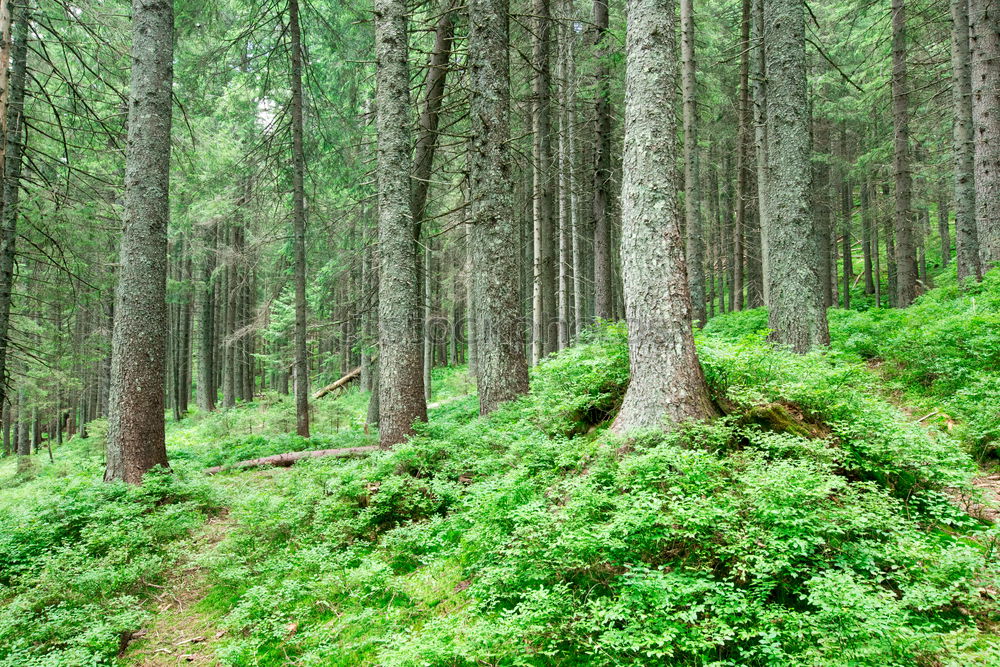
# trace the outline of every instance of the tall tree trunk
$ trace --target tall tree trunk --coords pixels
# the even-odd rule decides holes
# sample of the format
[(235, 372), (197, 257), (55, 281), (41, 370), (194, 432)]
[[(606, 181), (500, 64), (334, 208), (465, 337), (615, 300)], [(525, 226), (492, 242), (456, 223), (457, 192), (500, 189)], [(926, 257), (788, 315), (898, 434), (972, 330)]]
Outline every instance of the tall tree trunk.
[[(424, 300), (429, 277), (425, 275), (429, 269), (423, 266), (421, 259), (422, 250), (419, 246), (425, 217), (434, 157), (438, 143), (438, 130), (441, 106), (444, 98), (446, 80), (454, 39), (454, 1), (447, 0), (445, 11), (439, 16), (435, 29), (435, 39), (428, 61), (422, 108), (418, 121), (418, 131), (415, 143), (413, 173), (411, 189), (411, 210), (414, 240), (417, 245), (415, 252), (420, 300)], [(427, 353), (430, 342), (425, 330), (424, 383), (426, 400), (430, 400), (430, 365), (432, 361)], [(429, 311), (425, 315), (423, 326), (428, 326)], [(424, 303), (425, 309), (429, 308), (430, 303)]]
[(1000, 264), (1000, 9), (994, 0), (969, 0), (969, 18), (972, 91), (972, 133), (975, 141), (974, 164), (977, 230), (982, 272), (987, 271)]
[(865, 294), (874, 294), (876, 290), (873, 273), (873, 249), (877, 256), (878, 248), (875, 234), (877, 227), (873, 228), (870, 203), (869, 184), (867, 180), (862, 180), (860, 187), (860, 200), (862, 224), (862, 236), (863, 268), (865, 287)]
[[(873, 276), (875, 303), (876, 307), (881, 308), (882, 304), (881, 262), (879, 235), (879, 225), (876, 219), (871, 226), (871, 238), (873, 258)], [(864, 185), (870, 205), (871, 194), (874, 192), (871, 181), (866, 181)]]
[(423, 358), (420, 332), (421, 310), (414, 285), (417, 276), (411, 212), (409, 109), (409, 83), (407, 67), (407, 14), (404, 0), (377, 0), (375, 4), (377, 167), (378, 186), (379, 284), (379, 403), (380, 445), (388, 448), (405, 440), (413, 431), (413, 422), (426, 420), (426, 405), (423, 383)]
[(438, 19), (435, 29), (435, 39), (427, 66), (427, 74), (424, 89), (423, 104), (418, 121), (418, 134), (415, 142), (412, 189), (411, 194), (411, 211), (414, 227), (414, 238), (419, 241), (423, 222), (426, 216), (426, 209), (434, 158), (438, 142), (438, 130), (441, 106), (444, 98), (446, 81), (454, 40), (454, 0), (447, 0), (447, 7)]
[(238, 260), (235, 249), (233, 225), (230, 220), (224, 227), (224, 241), (227, 247), (226, 260), (224, 275), (225, 279), (222, 288), (222, 293), (225, 297), (225, 304), (223, 320), (224, 324), (222, 337), (223, 359), (223, 404), (226, 409), (236, 406), (237, 393), (235, 377), (236, 377), (235, 334), (237, 327), (237, 319), (236, 296), (238, 288), (238, 284), (236, 264)]
[(693, 322), (697, 326), (703, 326), (706, 322), (705, 297), (704, 250), (702, 220), (698, 139), (697, 132), (697, 99), (695, 45), (695, 29), (693, 0), (680, 0), (681, 40), (684, 148), (684, 173), (686, 256)]
[(764, 304), (769, 302), (768, 296), (769, 284), (768, 278), (769, 270), (768, 258), (769, 254), (767, 233), (768, 227), (766, 206), (769, 199), (767, 193), (766, 87), (763, 36), (763, 0), (751, 0), (749, 9), (752, 44), (749, 52), (752, 75), (752, 112), (754, 131), (753, 137), (756, 161), (756, 197), (758, 218), (757, 220), (761, 269), (761, 297)]
[(3, 455), (8, 456), (14, 454), (11, 437), (12, 429), (12, 420), (13, 414), (9, 400), (5, 400), (2, 409), (2, 427), (3, 449)]
[(982, 276), (976, 218), (976, 194), (974, 168), (974, 155), (975, 145), (973, 136), (971, 56), (969, 38), (969, 4), (967, 0), (951, 0), (951, 12), (953, 21), (952, 38), (953, 154), (957, 276), (960, 281), (970, 277), (979, 280)]
[[(567, 31), (566, 77), (567, 81), (566, 97), (569, 105), (566, 111), (568, 163), (568, 181), (570, 208), (570, 230), (571, 240), (573, 312), (574, 316), (573, 331), (574, 335), (579, 335), (585, 327), (588, 320), (587, 312), (588, 302), (584, 279), (584, 268), (587, 264), (584, 240), (585, 226), (580, 208), (580, 192), (576, 128), (577, 124), (575, 53), (576, 33), (571, 26)], [(572, 4), (567, 1), (567, 8), (572, 8)]]
[(184, 301), (182, 305), (181, 320), (181, 390), (179, 400), (181, 415), (186, 414), (189, 406), (192, 381), (191, 373), (192, 357), (193, 304), (191, 290), (193, 283), (192, 261), (189, 255), (184, 261), (184, 278), (185, 286)]
[(813, 215), (817, 245), (818, 273), (824, 308), (835, 306), (833, 287), (836, 281), (835, 266), (832, 262), (831, 232), (833, 224), (832, 219), (832, 208), (830, 200), (830, 183), (831, 141), (828, 121), (824, 119), (814, 119), (813, 124), (814, 152), (817, 157), (813, 171)]
[(572, 312), (571, 283), (572, 255), (571, 245), (573, 230), (571, 224), (572, 214), (571, 191), (571, 160), (568, 137), (572, 102), (568, 77), (569, 67), (568, 58), (570, 34), (566, 24), (565, 3), (560, 1), (557, 22), (557, 33), (558, 53), (557, 57), (558, 125), (558, 258), (556, 263), (557, 299), (558, 349), (569, 347), (574, 328)]
[[(477, 366), (478, 362), (477, 320), (478, 307), (475, 301), (477, 297), (475, 290), (476, 285), (475, 274), (476, 268), (473, 247), (473, 231), (471, 227), (471, 220), (468, 216), (466, 220), (465, 247), (465, 275), (466, 331), (468, 354), (468, 373), (471, 378), (478, 378)], [(470, 193), (466, 187), (465, 200), (466, 211), (470, 210), (472, 206)], [(515, 268), (517, 263), (516, 258), (512, 263)]]
[(809, 166), (808, 110), (806, 85), (804, 7), (798, 0), (764, 0), (764, 54), (767, 82), (766, 130), (767, 134), (767, 245), (769, 326), (776, 341), (800, 352), (829, 342), (828, 325), (820, 287), (816, 240), (808, 210)]
[(905, 0), (892, 0), (892, 101), (894, 128), (894, 152), (895, 212), (894, 216), (897, 307), (907, 307), (916, 297), (917, 270), (914, 252), (912, 197), (912, 177), (910, 165), (909, 126), (909, 94), (907, 72), (906, 23)]
[(842, 269), (841, 273), (843, 308), (850, 309), (850, 291), (854, 274), (852, 250), (852, 228), (853, 188), (845, 173), (841, 188), (842, 198), (841, 258), (842, 262)]
[(850, 290), (852, 281), (854, 277), (853, 268), (852, 245), (853, 186), (850, 180), (849, 170), (851, 159), (846, 127), (846, 123), (841, 123), (839, 146), (839, 153), (841, 160), (841, 164), (839, 168), (841, 235), (842, 284), (843, 304), (844, 309), (850, 309)]
[(715, 317), (716, 281), (718, 272), (717, 261), (717, 231), (715, 222), (716, 218), (714, 207), (711, 203), (713, 198), (711, 191), (713, 181), (708, 177), (707, 182), (709, 205), (709, 212), (708, 223), (705, 227), (706, 283), (706, 317), (708, 321)]
[[(896, 256), (892, 218), (887, 217), (885, 221), (884, 231), (886, 247), (887, 275), (887, 283), (890, 306), (896, 307), (896, 300), (898, 292), (897, 285), (897, 272), (895, 260)], [(883, 184), (883, 197), (887, 199), (889, 194), (888, 183)]]
[(508, 43), (509, 0), (469, 0), (469, 52), (471, 143), (469, 157), (473, 294), (470, 304), (475, 319), (476, 367), (481, 413), (490, 413), (502, 403), (528, 391), (528, 382), (523, 322), (520, 312), (519, 290), (509, 283), (520, 271), (518, 256), (518, 228), (513, 209), (513, 185), (510, 139), (510, 81)]
[[(19, 208), (18, 204), (21, 180), (24, 128), (23, 115), (27, 68), (27, 53), (30, 17), (28, 5), (26, 1), (18, 6), (13, 38), (13, 60), (9, 95), (3, 90), (3, 137), (2, 167), (3, 178), (2, 193), (2, 209), (0, 213), (0, 404), (4, 402), (7, 386), (7, 355), (9, 343), (10, 314), (12, 299)], [(0, 69), (6, 71), (6, 59), (0, 65)], [(0, 52), (9, 51), (5, 41)], [(0, 30), (8, 29), (9, 25), (0, 25)], [(0, 18), (5, 18), (1, 12), (10, 10), (5, 8), (0, 11)], [(0, 38), (6, 38), (5, 31)]]
[(433, 312), (432, 308), (433, 272), (433, 237), (427, 237), (424, 247), (424, 258), (423, 265), (424, 269), (422, 303), (423, 333), (423, 385), (425, 401), (431, 401), (431, 373), (434, 363), (433, 355), (432, 326)]
[(943, 267), (947, 267), (951, 259), (951, 240), (949, 219), (950, 217), (949, 204), (943, 189), (939, 192), (938, 205), (938, 228), (940, 247), (941, 262)]
[(624, 157), (623, 163), (621, 260), (626, 319), (628, 325), (631, 380), (612, 430), (622, 433), (641, 428), (670, 428), (669, 422), (706, 419), (715, 413), (694, 347), (690, 298), (684, 256), (684, 243), (675, 206), (677, 190), (676, 175), (674, 92), (676, 87), (675, 8), (672, 0), (627, 0), (626, 89)]
[(216, 390), (214, 378), (215, 362), (215, 303), (212, 277), (215, 265), (216, 223), (212, 222), (201, 225), (201, 255), (199, 259), (199, 279), (194, 287), (198, 320), (197, 354), (198, 360), (197, 395), (197, 404), (200, 410), (211, 411), (215, 410)]
[(735, 218), (736, 252), (742, 259), (735, 273), (738, 307), (742, 307), (742, 296), (744, 284), (747, 288), (746, 293), (746, 304), (752, 307), (758, 305), (759, 285), (751, 285), (754, 272), (751, 268), (755, 263), (752, 259), (755, 249), (756, 243), (750, 243), (754, 234), (759, 235), (759, 230), (754, 230), (750, 220), (754, 217), (752, 206), (754, 198), (750, 194), (753, 182), (750, 155), (750, 97), (749, 93), (750, 47), (750, 0), (741, 0), (741, 45), (738, 96), (737, 162), (736, 171), (737, 187)]
[(164, 370), (167, 320), (166, 297), (167, 241), (173, 66), (173, 3), (169, 0), (154, 3), (132, 0), (132, 59), (124, 205), (124, 218), (118, 286), (116, 290), (114, 331), (112, 339), (112, 374), (105, 480), (139, 484), (147, 470), (158, 465), (167, 466), (164, 432)]
[(28, 458), (31, 454), (30, 435), (27, 419), (28, 410), (26, 393), (23, 388), (19, 388), (17, 395), (17, 407), (15, 411), (15, 433), (16, 451), (19, 458), (18, 463), (18, 470), (21, 471), (28, 465)]
[[(9, 110), (11, 98), (10, 81), (9, 77), (10, 69), (7, 64), (11, 62), (12, 49), (16, 48), (14, 44), (15, 40), (12, 33), (12, 13), (10, 0), (0, 0), (0, 63), (4, 64), (0, 68), (0, 138), (4, 139), (0, 143), (0, 174), (5, 174), (6, 139), (8, 130)], [(28, 2), (22, 2), (22, 8), (27, 10)]]
[(553, 237), (553, 205), (551, 171), (550, 94), (550, 29), (551, 21), (549, 0), (533, 0), (532, 101), (533, 165), (533, 236), (534, 260), (533, 279), (532, 364), (538, 363), (542, 357), (554, 350), (551, 326), (555, 318), (555, 275)]
[(608, 63), (609, 51), (605, 38), (609, 25), (608, 0), (593, 0), (593, 31), (597, 62), (595, 69), (596, 98), (594, 137), (593, 202), (594, 313), (596, 318), (607, 319), (613, 318), (611, 225), (609, 212), (611, 181), (611, 130), (612, 119), (610, 103), (610, 75)]
[(296, 430), (299, 436), (310, 437), (309, 394), (309, 374), (307, 352), (306, 275), (306, 253), (305, 173), (302, 68), (302, 50), (298, 0), (288, 0), (289, 24), (291, 40), (291, 83), (292, 91), (291, 108), (293, 176), (293, 251), (295, 295), (294, 357), (295, 381), (294, 388), (296, 411)]
[(736, 248), (734, 228), (734, 214), (735, 208), (733, 190), (733, 162), (729, 151), (727, 150), (723, 157), (723, 177), (721, 181), (722, 189), (720, 196), (722, 218), (721, 225), (725, 257), (725, 277), (728, 311), (732, 312), (736, 310), (736, 299), (735, 278)]

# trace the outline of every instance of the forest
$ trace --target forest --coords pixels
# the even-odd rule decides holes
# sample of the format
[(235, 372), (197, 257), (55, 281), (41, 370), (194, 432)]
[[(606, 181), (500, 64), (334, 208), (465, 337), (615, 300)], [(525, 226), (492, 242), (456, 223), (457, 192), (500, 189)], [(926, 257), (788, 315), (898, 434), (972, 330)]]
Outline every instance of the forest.
[(0, 667), (349, 666), (1000, 666), (1000, 3), (980, 0), (0, 0)]

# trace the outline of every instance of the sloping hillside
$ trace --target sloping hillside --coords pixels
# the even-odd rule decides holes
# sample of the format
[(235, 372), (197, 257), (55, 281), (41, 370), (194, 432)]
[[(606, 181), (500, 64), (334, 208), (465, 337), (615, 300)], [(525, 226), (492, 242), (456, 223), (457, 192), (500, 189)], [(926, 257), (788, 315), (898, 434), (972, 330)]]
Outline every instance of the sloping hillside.
[[(100, 484), (99, 437), (73, 441), (19, 476), (8, 462), (0, 467), (0, 665), (142, 664), (309, 665), (564, 665), (568, 664), (823, 665), (1000, 664), (997, 528), (978, 517), (991, 499), (972, 483), (987, 474), (996, 452), (1000, 281), (994, 273), (977, 291), (961, 296), (952, 286), (935, 290), (906, 312), (834, 312), (832, 351), (798, 356), (769, 348), (760, 331), (764, 317), (757, 310), (716, 318), (698, 341), (702, 364), (724, 417), (667, 435), (651, 432), (625, 441), (605, 431), (628, 382), (626, 334), (618, 324), (601, 327), (534, 370), (531, 395), (481, 419), (464, 368), (439, 369), (431, 419), (408, 444), (363, 458), (309, 460), (290, 468), (203, 475), (204, 468), (283, 451), (372, 444), (362, 425), (366, 396), (355, 391), (316, 403), (321, 436), (310, 440), (284, 435), (293, 408), (281, 398), (173, 424), (169, 432), (174, 475), (155, 475), (140, 489)], [(185, 594), (179, 614), (169, 596), (184, 586)]]

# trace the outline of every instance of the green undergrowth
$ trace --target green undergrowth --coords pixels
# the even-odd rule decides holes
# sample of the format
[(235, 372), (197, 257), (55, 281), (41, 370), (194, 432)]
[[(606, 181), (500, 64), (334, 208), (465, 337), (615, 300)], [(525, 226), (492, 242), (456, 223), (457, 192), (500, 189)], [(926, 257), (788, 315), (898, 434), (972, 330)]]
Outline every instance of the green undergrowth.
[[(152, 472), (140, 489), (100, 482), (101, 462), (88, 440), (77, 440), (59, 450), (56, 465), (35, 464), (35, 469), (14, 478), (0, 494), (0, 665), (7, 667), (96, 665), (112, 664), (127, 634), (141, 627), (151, 616), (143, 602), (179, 555), (177, 548), (192, 531), (220, 506), (217, 492), (200, 477)], [(5, 466), (0, 475), (7, 481), (12, 467)]]
[[(0, 466), (0, 628), (0, 665), (114, 664), (123, 638), (149, 621), (150, 597), (190, 532), (222, 505), (230, 511), (229, 534), (202, 563), (209, 569), (201, 610), (226, 631), (211, 647), (224, 665), (875, 665), (1000, 665), (998, 569), (999, 530), (966, 516), (951, 499), (957, 491), (970, 493), (976, 425), (947, 404), (953, 427), (933, 417), (920, 423), (888, 400), (951, 401), (981, 375), (954, 345), (988, 355), (988, 335), (959, 303), (976, 297), (986, 319), (997, 309), (989, 282), (975, 297), (945, 288), (924, 296), (909, 316), (945, 328), (946, 312), (967, 322), (969, 331), (934, 340), (926, 355), (905, 351), (912, 319), (891, 324), (882, 312), (832, 313), (833, 349), (801, 356), (774, 349), (764, 339), (765, 317), (757, 310), (716, 318), (698, 340), (701, 361), (723, 418), (674, 430), (617, 437), (607, 431), (628, 383), (628, 358), (624, 327), (605, 324), (532, 370), (532, 393), (483, 419), (464, 368), (436, 369), (430, 419), (409, 442), (362, 459), (314, 459), (277, 472), (256, 469), (203, 478), (203, 468), (295, 449), (346, 446), (374, 442), (363, 426), (367, 395), (356, 389), (316, 402), (313, 439), (288, 436), (294, 408), (287, 398), (271, 396), (233, 410), (193, 416), (167, 428), (174, 475), (155, 475), (141, 490), (100, 484), (100, 446), (76, 439), (56, 452), (56, 461), (15, 477), (11, 462)], [(935, 382), (914, 384), (935, 354), (968, 371), (949, 393)], [(862, 351), (862, 334), (882, 351), (879, 357)]]
[[(908, 309), (830, 310), (831, 349), (849, 359), (864, 361), (884, 379), (883, 388), (892, 394), (897, 401), (921, 410), (926, 424), (935, 425), (961, 439), (979, 461), (992, 464), (998, 459), (1000, 444), (1000, 270), (993, 270), (979, 283), (972, 282), (960, 287), (949, 273), (936, 277), (938, 287), (921, 296)], [(759, 309), (713, 318), (706, 330), (711, 336), (732, 341), (763, 331), (767, 326), (766, 310)]]
[[(478, 418), (474, 397), (443, 404), (409, 443), (361, 460), (314, 460), (235, 491), (233, 511), (238, 529), (220, 546), (209, 604), (230, 631), (217, 653), (228, 665), (477, 665), (663, 664), (718, 665), (1000, 664), (1000, 645), (989, 630), (1000, 620), (990, 587), (997, 574), (997, 533), (956, 509), (943, 489), (965, 486), (975, 466), (958, 441), (943, 431), (930, 434), (873, 391), (874, 378), (862, 364), (840, 353), (797, 356), (770, 349), (755, 333), (734, 342), (706, 335), (699, 343), (706, 374), (730, 415), (708, 425), (691, 425), (668, 435), (647, 432), (624, 441), (606, 432), (628, 380), (624, 330), (611, 324), (533, 370), (533, 393), (486, 418)], [(775, 413), (795, 426), (776, 426)]]
[[(89, 438), (75, 437), (55, 451), (50, 463), (45, 452), (33, 457), (29, 468), (20, 471), (13, 459), (0, 460), (0, 667), (105, 665), (116, 664), (128, 638), (146, 624), (155, 612), (150, 597), (161, 592), (173, 565), (188, 556), (190, 533), (231, 502), (229, 484), (217, 484), (203, 475), (204, 468), (288, 451), (372, 443), (374, 438), (363, 431), (367, 395), (352, 388), (335, 398), (316, 401), (313, 407), (314, 437), (307, 439), (285, 433), (294, 426), (294, 406), (290, 398), (272, 395), (232, 410), (200, 415), (196, 412), (179, 422), (167, 421), (167, 441), (173, 474), (152, 473), (140, 489), (102, 482), (106, 423), (101, 419), (88, 425)], [(434, 374), (441, 386), (456, 395), (470, 390), (465, 373), (442, 368)]]

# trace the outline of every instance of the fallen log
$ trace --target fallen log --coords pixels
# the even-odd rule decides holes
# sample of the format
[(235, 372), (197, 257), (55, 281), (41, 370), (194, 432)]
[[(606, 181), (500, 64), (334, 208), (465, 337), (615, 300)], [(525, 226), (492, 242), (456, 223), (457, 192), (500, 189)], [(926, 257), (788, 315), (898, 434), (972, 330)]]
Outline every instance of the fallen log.
[(354, 369), (333, 383), (315, 392), (313, 395), (314, 400), (322, 398), (329, 393), (334, 391), (344, 386), (360, 376), (361, 371), (361, 367), (359, 367)]
[(334, 449), (297, 451), (242, 461), (226, 466), (217, 466), (206, 469), (205, 474), (212, 475), (225, 471), (269, 466), (282, 467), (288, 467), (300, 460), (311, 458), (332, 457), (340, 458), (361, 457), (379, 449), (379, 446), (368, 446)]

